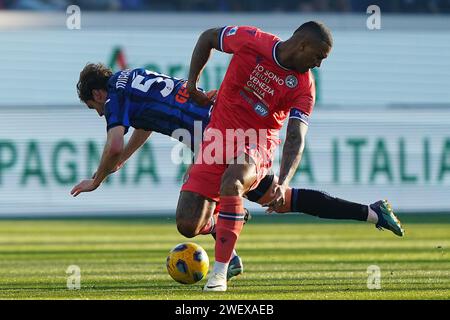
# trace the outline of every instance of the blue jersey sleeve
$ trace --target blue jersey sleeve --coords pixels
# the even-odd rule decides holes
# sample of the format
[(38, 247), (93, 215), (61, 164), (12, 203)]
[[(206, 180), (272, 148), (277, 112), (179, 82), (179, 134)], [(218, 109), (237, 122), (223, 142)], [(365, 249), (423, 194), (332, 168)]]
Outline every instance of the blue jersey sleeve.
[(109, 88), (107, 99), (105, 105), (105, 116), (107, 124), (107, 130), (117, 126), (121, 126), (125, 127), (125, 134), (127, 133), (130, 126), (129, 107), (130, 103), (129, 100), (121, 89), (117, 90)]

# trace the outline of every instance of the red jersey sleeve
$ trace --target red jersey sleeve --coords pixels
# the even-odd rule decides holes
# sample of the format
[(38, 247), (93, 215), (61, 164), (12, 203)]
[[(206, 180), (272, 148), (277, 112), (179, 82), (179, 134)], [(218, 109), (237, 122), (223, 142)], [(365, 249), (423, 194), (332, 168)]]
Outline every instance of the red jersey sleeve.
[(291, 118), (295, 114), (299, 115), (298, 111), (299, 111), (309, 118), (314, 108), (316, 91), (315, 90), (315, 81), (311, 71), (307, 73), (301, 75), (303, 76), (299, 79), (299, 85), (300, 87), (292, 103), (291, 114)]
[(227, 53), (234, 53), (238, 51), (242, 47), (250, 42), (255, 41), (260, 30), (258, 28), (250, 26), (227, 26), (221, 29), (219, 36), (219, 42), (220, 50)]

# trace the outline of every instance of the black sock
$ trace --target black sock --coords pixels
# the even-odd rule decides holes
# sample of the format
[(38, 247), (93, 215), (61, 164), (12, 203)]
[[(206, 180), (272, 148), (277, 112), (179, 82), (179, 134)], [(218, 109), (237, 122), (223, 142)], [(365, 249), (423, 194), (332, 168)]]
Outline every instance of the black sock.
[(368, 216), (368, 209), (367, 205), (360, 204), (333, 197), (324, 192), (314, 190), (302, 189), (292, 189), (291, 208), (293, 212), (299, 212), (327, 219), (349, 219), (353, 220), (366, 221)]

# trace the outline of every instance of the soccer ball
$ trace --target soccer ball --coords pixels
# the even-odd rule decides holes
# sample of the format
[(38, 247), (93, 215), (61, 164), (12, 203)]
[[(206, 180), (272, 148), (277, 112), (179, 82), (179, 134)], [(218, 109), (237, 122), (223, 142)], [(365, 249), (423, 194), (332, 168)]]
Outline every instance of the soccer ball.
[(169, 275), (176, 281), (183, 284), (193, 284), (201, 280), (207, 275), (209, 268), (209, 259), (205, 250), (197, 244), (190, 242), (185, 242), (177, 245), (170, 251), (166, 261), (166, 265)]

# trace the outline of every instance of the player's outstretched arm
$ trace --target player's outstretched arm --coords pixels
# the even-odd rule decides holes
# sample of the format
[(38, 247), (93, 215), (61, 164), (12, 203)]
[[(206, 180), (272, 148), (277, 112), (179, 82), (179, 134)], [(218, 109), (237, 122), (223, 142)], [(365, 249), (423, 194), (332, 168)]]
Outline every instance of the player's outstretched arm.
[(120, 159), (121, 155), (123, 151), (124, 141), (124, 137), (125, 128), (122, 126), (117, 126), (108, 130), (107, 139), (102, 156), (100, 164), (94, 178), (85, 180), (82, 181), (71, 190), (71, 194), (75, 197), (81, 193), (85, 192), (89, 192), (94, 190), (98, 188), (98, 187), (108, 175), (117, 165)]
[[(146, 142), (150, 135), (151, 135), (152, 131), (146, 131), (142, 129), (135, 129), (132, 135), (124, 149), (122, 153), (119, 161), (114, 169), (109, 173), (111, 174), (121, 169), (127, 160)], [(92, 179), (95, 179), (97, 173), (95, 172), (92, 177)]]
[(123, 150), (121, 154), (120, 159), (115, 169), (114, 168), (114, 172), (120, 169), (131, 156), (145, 143), (150, 136), (152, 132), (153, 131), (148, 131), (141, 129), (135, 129), (127, 144)]
[(295, 118), (290, 118), (288, 124), (286, 138), (284, 145), (280, 168), (279, 180), (274, 189), (275, 195), (272, 201), (262, 205), (268, 207), (267, 212), (272, 212), (285, 204), (285, 194), (290, 182), (296, 171), (301, 160), (305, 144), (305, 139), (308, 128), (308, 126), (300, 120)]
[(211, 104), (211, 99), (203, 92), (196, 87), (204, 68), (210, 57), (212, 49), (220, 50), (219, 43), (219, 35), (222, 28), (212, 28), (214, 29), (209, 29), (203, 32), (200, 36), (193, 51), (191, 59), (189, 72), (187, 85), (187, 89), (190, 96), (197, 104), (204, 105)]

